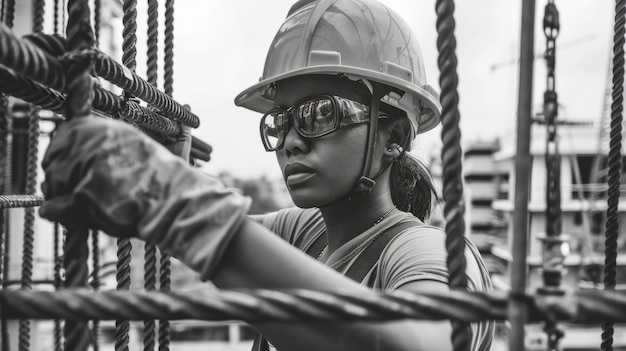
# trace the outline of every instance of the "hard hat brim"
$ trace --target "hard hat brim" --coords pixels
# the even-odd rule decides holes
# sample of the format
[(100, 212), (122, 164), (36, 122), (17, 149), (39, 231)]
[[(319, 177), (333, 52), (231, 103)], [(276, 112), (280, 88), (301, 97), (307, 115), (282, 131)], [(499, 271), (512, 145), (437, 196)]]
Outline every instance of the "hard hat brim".
[(337, 65), (320, 65), (297, 69), (263, 80), (246, 89), (237, 95), (234, 102), (237, 106), (241, 106), (257, 112), (264, 113), (275, 107), (274, 101), (264, 96), (263, 92), (267, 90), (270, 85), (279, 81), (298, 76), (313, 74), (324, 75), (345, 75), (353, 79), (359, 79), (370, 80), (391, 86), (416, 96), (423, 102), (424, 107), (418, 122), (418, 127), (417, 134), (422, 133), (432, 129), (439, 124), (441, 113), (441, 106), (437, 98), (428, 91), (405, 80), (386, 74), (366, 69), (351, 66)]

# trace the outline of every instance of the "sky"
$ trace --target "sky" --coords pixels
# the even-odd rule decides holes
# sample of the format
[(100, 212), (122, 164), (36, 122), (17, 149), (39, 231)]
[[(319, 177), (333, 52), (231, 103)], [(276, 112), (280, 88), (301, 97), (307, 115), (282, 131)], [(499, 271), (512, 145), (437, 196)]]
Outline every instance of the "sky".
[[(260, 114), (235, 106), (233, 100), (238, 93), (259, 80), (270, 43), (295, 0), (230, 0), (226, 1), (178, 0), (175, 9), (174, 98), (179, 102), (188, 104), (201, 120), (201, 126), (193, 134), (213, 146), (212, 160), (201, 167), (213, 175), (226, 171), (243, 178), (252, 178), (264, 175), (277, 178), (280, 174), (274, 154), (265, 152), (261, 143), (258, 130)], [(519, 55), (519, 40), (521, 29), (521, 0), (468, 0), (456, 2), (455, 12), (459, 86), (462, 144), (478, 139), (490, 140), (515, 131), (519, 67), (515, 61)], [(560, 14), (561, 29), (557, 39), (556, 86), (561, 106), (558, 119), (571, 120), (600, 121), (607, 84), (607, 72), (612, 47), (613, 3), (607, 0), (568, 0), (555, 2)], [(395, 0), (380, 0), (399, 14), (408, 22), (419, 40), (424, 58), (428, 82), (439, 90), (437, 61), (435, 1)], [(440, 152), (441, 126), (418, 137), (414, 153), (418, 157)], [(545, 60), (535, 60), (533, 108), (535, 113), (540, 111), (546, 84)], [(535, 54), (544, 53), (546, 41), (542, 26), (545, 1), (537, 1), (535, 21)], [(140, 37), (137, 52), (142, 53)]]

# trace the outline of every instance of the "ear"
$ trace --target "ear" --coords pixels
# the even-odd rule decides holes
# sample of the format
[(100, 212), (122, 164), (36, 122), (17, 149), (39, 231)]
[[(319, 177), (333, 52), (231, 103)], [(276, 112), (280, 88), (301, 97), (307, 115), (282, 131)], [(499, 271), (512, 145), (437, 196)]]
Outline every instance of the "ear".
[(405, 118), (395, 118), (385, 121), (382, 127), (384, 141), (381, 145), (385, 145), (384, 155), (390, 158), (394, 159), (400, 155), (404, 149), (408, 148), (411, 136), (411, 129), (410, 122)]

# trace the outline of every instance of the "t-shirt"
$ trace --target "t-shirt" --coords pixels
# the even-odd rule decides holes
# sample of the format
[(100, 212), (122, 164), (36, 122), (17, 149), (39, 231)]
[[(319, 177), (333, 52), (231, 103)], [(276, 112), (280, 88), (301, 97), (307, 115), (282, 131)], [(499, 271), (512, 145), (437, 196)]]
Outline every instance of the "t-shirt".
[[(377, 262), (373, 264), (371, 269), (360, 283), (385, 293), (390, 293), (408, 283), (423, 280), (431, 280), (448, 284), (448, 274), (446, 261), (445, 232), (439, 228), (425, 224), (410, 213), (402, 212), (385, 217), (381, 222), (352, 239), (331, 254), (324, 250), (317, 259), (344, 275), (356, 259), (378, 236), (395, 224), (411, 220), (416, 224), (398, 233), (384, 248)], [(320, 211), (316, 209), (289, 208), (267, 215), (263, 221), (264, 225), (297, 248), (306, 252), (320, 235), (325, 235), (325, 225)], [(477, 249), (470, 241), (466, 240), (466, 266), (467, 287), (469, 291), (487, 291), (492, 289), (488, 272)], [(494, 321), (484, 321), (471, 324), (472, 334), (472, 350), (482, 351), (489, 350), (494, 330)]]

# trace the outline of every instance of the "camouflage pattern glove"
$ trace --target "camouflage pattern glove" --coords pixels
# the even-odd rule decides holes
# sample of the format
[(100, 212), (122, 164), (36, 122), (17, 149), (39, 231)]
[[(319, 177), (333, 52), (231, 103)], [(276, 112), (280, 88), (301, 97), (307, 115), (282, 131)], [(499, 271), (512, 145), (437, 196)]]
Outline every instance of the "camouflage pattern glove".
[(244, 219), (251, 201), (236, 192), (225, 188), (219, 181), (193, 168), (159, 144), (123, 122), (101, 118), (87, 117), (72, 120), (61, 127), (53, 137), (42, 164), (46, 178), (42, 187), (46, 200), (40, 208), (40, 216), (67, 225), (80, 225), (102, 230), (111, 235), (121, 237), (136, 236), (161, 248), (202, 274), (203, 280), (209, 278), (234, 234)]

